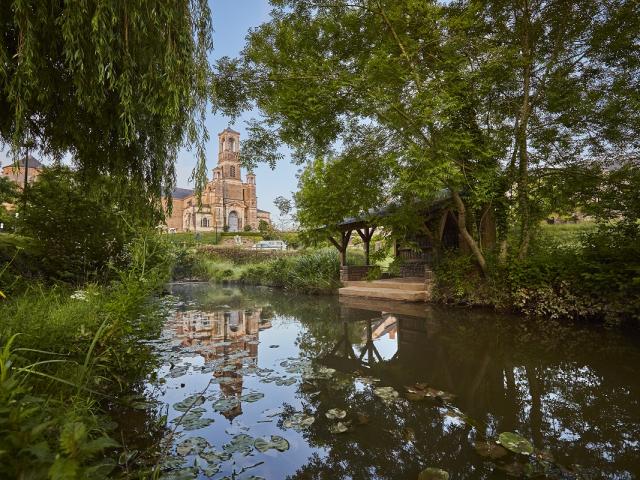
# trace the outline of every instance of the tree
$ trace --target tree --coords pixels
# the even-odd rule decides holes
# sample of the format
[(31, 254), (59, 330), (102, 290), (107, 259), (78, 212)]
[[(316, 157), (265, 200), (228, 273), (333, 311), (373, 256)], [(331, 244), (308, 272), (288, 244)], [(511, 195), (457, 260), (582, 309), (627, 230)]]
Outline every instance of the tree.
[[(489, 84), (477, 111), (487, 132), (510, 132), (504, 138), (509, 145), (500, 152), (504, 190), (513, 192), (515, 219), (519, 225), (518, 257), (526, 256), (534, 227), (547, 213), (549, 185), (570, 181), (577, 186), (590, 187), (593, 161), (605, 157), (633, 156), (638, 153), (640, 120), (637, 108), (640, 67), (637, 52), (640, 7), (633, 1), (600, 2), (596, 0), (577, 3), (558, 0), (507, 0), (498, 2), (480, 1), (458, 2), (451, 7), (453, 11), (471, 18), (471, 37), (479, 49), (475, 56), (478, 70)], [(582, 170), (586, 177), (579, 178)]]
[(0, 141), (10, 144), (16, 155), (27, 142), (34, 142), (45, 152), (59, 158), (70, 153), (75, 164), (88, 180), (105, 174), (135, 184), (141, 196), (159, 199), (161, 195), (170, 195), (175, 182), (174, 160), (180, 146), (195, 146), (198, 154), (198, 164), (195, 170), (196, 190), (201, 191), (206, 176), (204, 150), (207, 134), (204, 126), (210, 69), (207, 56), (212, 46), (210, 12), (207, 0), (182, 0), (171, 2), (132, 0), (124, 2), (118, 0), (74, 2), (61, 2), (56, 0), (1, 2), (0, 11)]
[[(465, 70), (466, 56), (455, 53), (465, 44), (462, 35), (444, 33), (439, 25), (445, 20), (446, 9), (433, 2), (342, 2), (322, 3), (304, 1), (300, 2), (275, 2), (279, 8), (272, 21), (251, 33), (244, 57), (247, 73), (247, 89), (265, 115), (264, 129), (275, 129), (272, 135), (263, 138), (277, 137), (295, 148), (299, 156), (316, 158), (335, 145), (348, 142), (366, 151), (374, 145), (381, 159), (394, 158), (397, 168), (396, 182), (390, 185), (395, 197), (429, 200), (445, 187), (451, 191), (460, 215), (459, 228), (484, 271), (486, 262), (477, 241), (467, 229), (467, 219), (471, 212), (465, 202), (473, 201), (473, 195), (462, 196), (463, 190), (478, 187), (468, 181), (469, 175), (481, 178), (484, 172), (496, 170), (497, 160), (488, 155), (492, 151), (472, 114), (475, 100)], [(367, 190), (357, 184), (362, 175), (351, 186), (354, 197)], [(383, 161), (369, 163), (369, 171), (376, 177), (375, 170)]]
[(38, 267), (50, 277), (72, 282), (81, 282), (108, 277), (110, 264), (117, 266), (122, 262), (125, 246), (130, 241), (138, 227), (155, 227), (159, 219), (148, 205), (149, 199), (141, 199), (136, 191), (115, 193), (115, 180), (107, 177), (86, 183), (81, 174), (63, 166), (44, 170), (38, 178), (30, 187), (26, 204), (20, 207), (19, 223), (20, 231), (39, 242), (45, 254)]
[(0, 176), (0, 223), (3, 223), (6, 230), (8, 224), (11, 220), (11, 219), (5, 205), (14, 203), (18, 195), (17, 185), (12, 181), (6, 177)]
[[(272, 20), (251, 33), (242, 60), (221, 62), (219, 78), (242, 80), (245, 94), (255, 100), (265, 118), (252, 126), (249, 154), (257, 159), (261, 150), (272, 150), (276, 138), (292, 147), (298, 160), (315, 159), (370, 126), (379, 129), (380, 155), (396, 155), (398, 173), (391, 190), (396, 199), (427, 199), (447, 187), (458, 215), (458, 229), (484, 272), (487, 260), (471, 226), (487, 207), (497, 208), (504, 241), (510, 219), (520, 225), (519, 256), (526, 255), (534, 224), (544, 215), (544, 185), (550, 174), (562, 177), (565, 168), (574, 169), (595, 155), (605, 155), (613, 151), (627, 154), (638, 147), (639, 110), (632, 107), (638, 103), (639, 65), (637, 53), (639, 7), (636, 2), (621, 0), (605, 3), (594, 0), (579, 4), (557, 0), (460, 1), (444, 3), (382, 0), (339, 2), (281, 0), (272, 2), (275, 8)], [(278, 157), (264, 153), (272, 161)]]

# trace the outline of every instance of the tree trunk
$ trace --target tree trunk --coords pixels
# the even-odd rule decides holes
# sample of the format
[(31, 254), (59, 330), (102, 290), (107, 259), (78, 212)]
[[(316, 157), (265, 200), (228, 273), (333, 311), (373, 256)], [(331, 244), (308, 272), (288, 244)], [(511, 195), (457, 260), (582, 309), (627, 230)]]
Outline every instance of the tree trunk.
[(458, 192), (452, 189), (452, 197), (454, 201), (454, 204), (458, 213), (458, 229), (464, 240), (471, 250), (479, 267), (484, 275), (487, 275), (488, 271), (485, 258), (477, 242), (468, 231), (466, 224), (466, 208)]
[(518, 256), (522, 260), (527, 254), (530, 238), (531, 220), (529, 200), (528, 153), (527, 131), (529, 118), (531, 113), (531, 95), (532, 57), (529, 32), (530, 26), (530, 14), (528, 0), (524, 0), (523, 9), (521, 47), (523, 58), (523, 97), (519, 121), (519, 127), (517, 135), (519, 158), (517, 182), (518, 192), (518, 205), (520, 213), (520, 240)]

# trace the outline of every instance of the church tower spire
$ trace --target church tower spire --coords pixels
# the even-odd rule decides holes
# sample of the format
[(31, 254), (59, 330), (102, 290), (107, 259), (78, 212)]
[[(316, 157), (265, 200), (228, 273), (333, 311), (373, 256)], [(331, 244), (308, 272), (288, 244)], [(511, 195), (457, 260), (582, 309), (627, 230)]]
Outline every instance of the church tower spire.
[(223, 179), (230, 179), (241, 180), (241, 170), (239, 154), (240, 140), (240, 133), (229, 128), (225, 128), (219, 135), (218, 169)]

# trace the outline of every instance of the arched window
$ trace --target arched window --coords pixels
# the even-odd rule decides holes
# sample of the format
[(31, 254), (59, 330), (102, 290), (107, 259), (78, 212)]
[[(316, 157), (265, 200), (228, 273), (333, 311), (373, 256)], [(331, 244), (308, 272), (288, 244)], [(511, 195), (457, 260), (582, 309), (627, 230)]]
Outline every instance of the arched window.
[(236, 177), (236, 171), (235, 166), (231, 166), (230, 173), (231, 171), (230, 176), (234, 178)]
[(208, 217), (203, 217), (201, 220), (201, 227), (209, 228), (209, 221)]
[(234, 147), (235, 143), (233, 138), (229, 138), (227, 142), (227, 151), (231, 151), (232, 152), (234, 151)]

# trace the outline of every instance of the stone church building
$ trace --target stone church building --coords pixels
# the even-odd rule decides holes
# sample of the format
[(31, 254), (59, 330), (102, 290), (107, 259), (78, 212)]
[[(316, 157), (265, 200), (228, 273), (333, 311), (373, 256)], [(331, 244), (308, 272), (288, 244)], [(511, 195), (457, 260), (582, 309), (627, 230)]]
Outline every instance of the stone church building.
[(246, 176), (246, 181), (242, 181), (239, 153), (240, 133), (228, 128), (218, 135), (219, 139), (218, 165), (213, 169), (213, 177), (207, 184), (202, 195), (202, 205), (199, 209), (193, 190), (178, 188), (173, 192), (173, 208), (171, 216), (166, 219), (167, 226), (170, 230), (200, 232), (221, 231), (239, 232), (247, 229), (258, 230), (260, 219), (270, 223), (270, 212), (257, 209), (256, 178), (250, 171)]

